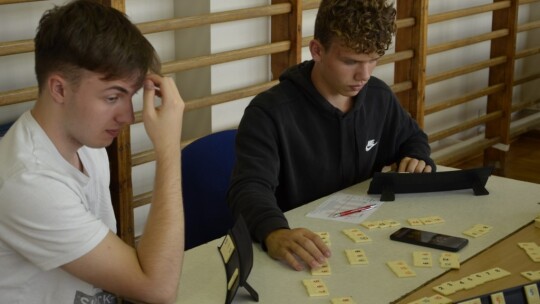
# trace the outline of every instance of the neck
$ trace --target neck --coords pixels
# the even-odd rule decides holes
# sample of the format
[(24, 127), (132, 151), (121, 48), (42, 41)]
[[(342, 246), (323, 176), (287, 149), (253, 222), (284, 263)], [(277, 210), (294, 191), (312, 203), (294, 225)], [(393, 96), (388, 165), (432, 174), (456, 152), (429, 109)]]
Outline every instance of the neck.
[(333, 92), (326, 83), (322, 77), (317, 64), (315, 64), (311, 73), (311, 79), (315, 87), (320, 94), (333, 106), (342, 112), (346, 113), (352, 108), (353, 102), (353, 98), (351, 97), (342, 95), (337, 92)]
[(334, 99), (326, 97), (326, 98), (330, 104), (331, 104), (336, 108), (340, 110), (341, 112), (346, 113), (352, 108), (353, 104), (353, 100), (351, 97), (339, 96), (337, 96), (342, 98), (334, 98)]
[(59, 109), (52, 109), (57, 105), (46, 104), (46, 100), (38, 100), (31, 112), (33, 117), (43, 130), (63, 158), (73, 166), (79, 170), (82, 170), (82, 165), (77, 152), (80, 146), (72, 141), (69, 136), (67, 136), (65, 131), (62, 127), (61, 123), (63, 119), (59, 112)]

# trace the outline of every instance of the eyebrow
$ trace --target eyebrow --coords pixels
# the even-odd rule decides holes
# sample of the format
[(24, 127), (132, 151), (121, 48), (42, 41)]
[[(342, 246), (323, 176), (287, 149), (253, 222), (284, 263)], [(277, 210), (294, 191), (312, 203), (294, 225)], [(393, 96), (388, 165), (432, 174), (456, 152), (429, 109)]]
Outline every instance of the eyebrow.
[(375, 61), (379, 60), (382, 56), (381, 56), (374, 58), (370, 58), (367, 60), (359, 60), (346, 56), (342, 56), (340, 57), (344, 60), (351, 60), (357, 62), (368, 62)]
[(126, 89), (126, 88), (119, 86), (115, 86), (117, 85), (113, 86), (112, 86), (105, 89), (105, 91), (112, 90), (116, 90), (122, 92), (126, 94), (129, 94), (129, 90)]
[(341, 59), (352, 60), (356, 61), (357, 62), (364, 62), (375, 61), (379, 60), (382, 56), (377, 54), (377, 57), (373, 58), (370, 57), (370, 54), (364, 54), (368, 56), (368, 60), (358, 60), (355, 58), (351, 58), (359, 54), (355, 53), (353, 54), (349, 53), (346, 53), (340, 52), (339, 57), (341, 57)]

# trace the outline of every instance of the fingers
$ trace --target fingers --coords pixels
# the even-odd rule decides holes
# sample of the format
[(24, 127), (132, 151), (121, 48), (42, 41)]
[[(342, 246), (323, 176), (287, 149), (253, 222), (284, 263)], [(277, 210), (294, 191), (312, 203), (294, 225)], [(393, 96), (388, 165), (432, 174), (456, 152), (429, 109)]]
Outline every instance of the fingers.
[[(148, 74), (143, 84), (143, 120), (146, 132), (153, 143), (156, 151), (162, 151), (167, 150), (176, 153), (176, 148), (180, 147), (179, 142), (181, 135), (184, 107), (185, 105), (173, 79), (169, 77), (164, 77), (154, 74)], [(176, 147), (173, 149), (168, 149), (168, 147)], [(167, 130), (167, 132), (162, 131)]]
[(274, 258), (285, 261), (286, 263), (287, 264), (297, 271), (300, 271), (304, 269), (304, 265), (298, 261), (294, 254), (293, 255), (292, 251), (283, 250), (281, 253), (283, 255), (282, 257), (278, 257), (272, 256)]
[(156, 95), (156, 88), (153, 81), (147, 78), (144, 82), (143, 87), (143, 113), (145, 113), (145, 115), (155, 116), (154, 100)]
[[(321, 266), (321, 264), (325, 263), (326, 259), (325, 255), (321, 249), (315, 244), (314, 239), (309, 238), (307, 235), (304, 235), (298, 239), (296, 239), (291, 248), (296, 256), (300, 257), (300, 260), (307, 264), (311, 268), (317, 268)], [(311, 236), (311, 237), (320, 239), (317, 235)]]
[(318, 235), (304, 228), (291, 229), (293, 230), (285, 229), (276, 230), (269, 235), (266, 240), (266, 245), (268, 249), (268, 254), (274, 258), (285, 262), (296, 270), (303, 270), (305, 264), (312, 268), (317, 268), (321, 266), (331, 254), (329, 249), (320, 238)]
[(431, 165), (427, 165), (425, 161), (416, 159), (414, 158), (406, 157), (401, 160), (401, 161), (398, 168), (398, 172), (409, 173), (428, 173), (432, 171)]
[[(152, 97), (157, 96), (162, 98), (162, 104), (171, 102), (176, 103), (174, 102), (183, 101), (181, 97), (175, 83), (173, 79), (169, 77), (162, 77), (158, 75), (154, 74), (149, 74), (146, 78), (144, 87), (145, 91), (153, 91), (154, 95)], [(153, 87), (150, 86), (152, 83)]]

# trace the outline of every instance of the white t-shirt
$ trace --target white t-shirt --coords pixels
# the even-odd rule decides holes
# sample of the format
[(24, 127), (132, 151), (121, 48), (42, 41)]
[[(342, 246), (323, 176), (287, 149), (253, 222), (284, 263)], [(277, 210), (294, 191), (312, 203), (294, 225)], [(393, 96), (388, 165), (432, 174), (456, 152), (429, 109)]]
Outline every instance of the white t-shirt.
[(116, 223), (110, 197), (109, 186), (110, 181), (108, 159), (105, 149), (94, 149), (83, 146), (78, 152), (86, 173), (81, 172), (69, 164), (61, 155), (28, 110), (21, 117), (0, 141), (0, 303), (52, 303), (56, 304), (69, 303), (112, 303), (114, 297), (71, 275), (59, 267), (86, 254), (102, 241), (109, 231), (116, 232)]

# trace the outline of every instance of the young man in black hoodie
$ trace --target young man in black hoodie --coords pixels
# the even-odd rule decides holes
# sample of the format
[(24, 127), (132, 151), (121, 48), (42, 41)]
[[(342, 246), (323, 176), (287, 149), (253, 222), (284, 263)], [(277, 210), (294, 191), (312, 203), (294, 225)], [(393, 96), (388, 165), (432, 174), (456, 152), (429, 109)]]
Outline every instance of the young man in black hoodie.
[(298, 271), (306, 264), (313, 268), (319, 267), (331, 254), (329, 249), (315, 233), (304, 228), (290, 228), (283, 212), (310, 202), (367, 179), (387, 165), (396, 164), (399, 172), (430, 172), (435, 170), (426, 135), (402, 107), (389, 87), (383, 81), (371, 76), (378, 60), (388, 48), (395, 30), (395, 8), (384, 0), (323, 0), (320, 5), (315, 24), (314, 40), (310, 42), (309, 48), (313, 59), (290, 68), (281, 75), (279, 84), (255, 97), (246, 109), (238, 129), (236, 149), (237, 159), (228, 196), (229, 204), (235, 215), (242, 214), (255, 241), (260, 242), (271, 257), (285, 262)]

